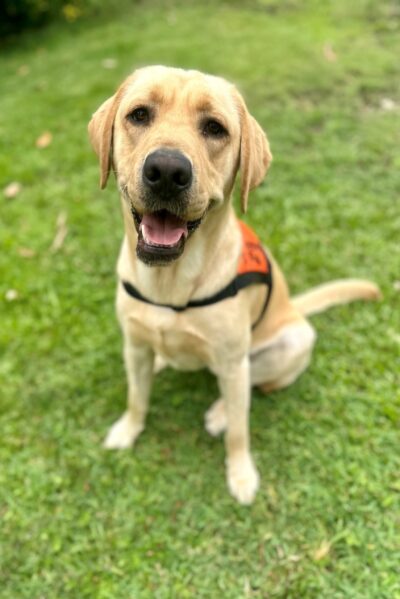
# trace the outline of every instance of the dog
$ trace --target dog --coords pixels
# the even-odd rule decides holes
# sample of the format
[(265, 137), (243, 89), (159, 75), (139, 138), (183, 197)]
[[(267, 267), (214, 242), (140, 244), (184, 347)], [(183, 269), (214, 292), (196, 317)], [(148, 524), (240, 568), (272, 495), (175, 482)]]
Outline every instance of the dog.
[(247, 210), (249, 192), (263, 181), (272, 159), (269, 143), (261, 127), (250, 114), (239, 91), (224, 79), (195, 71), (158, 66), (137, 69), (94, 114), (88, 126), (91, 143), (100, 160), (100, 187), (105, 188), (110, 171), (114, 171), (121, 197), (125, 233), (117, 265), (118, 281), (116, 309), (124, 340), (124, 359), (128, 382), (127, 410), (111, 428), (104, 443), (107, 449), (130, 448), (144, 428), (154, 373), (166, 364), (185, 371), (207, 367), (217, 378), (221, 396), (205, 414), (205, 428), (212, 436), (225, 432), (227, 484), (231, 494), (242, 504), (251, 504), (259, 486), (259, 476), (251, 455), (249, 433), (250, 387), (255, 386), (266, 392), (288, 387), (309, 365), (316, 335), (306, 316), (334, 305), (358, 299), (376, 299), (380, 297), (379, 288), (370, 282), (356, 279), (333, 281), (291, 299), (283, 274), (270, 252), (261, 246), (255, 234), (237, 219), (230, 199), (240, 170), (240, 195), (242, 212)]

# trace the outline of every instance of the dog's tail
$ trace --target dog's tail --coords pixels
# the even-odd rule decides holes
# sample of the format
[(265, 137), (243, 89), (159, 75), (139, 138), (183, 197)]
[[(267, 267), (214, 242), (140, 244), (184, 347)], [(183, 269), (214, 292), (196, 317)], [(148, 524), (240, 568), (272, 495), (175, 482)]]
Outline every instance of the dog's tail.
[(321, 312), (333, 306), (348, 303), (352, 301), (360, 299), (365, 300), (376, 300), (381, 299), (382, 295), (378, 287), (374, 284), (366, 280), (352, 279), (338, 280), (328, 283), (320, 285), (302, 294), (293, 297), (292, 301), (297, 309), (305, 316)]

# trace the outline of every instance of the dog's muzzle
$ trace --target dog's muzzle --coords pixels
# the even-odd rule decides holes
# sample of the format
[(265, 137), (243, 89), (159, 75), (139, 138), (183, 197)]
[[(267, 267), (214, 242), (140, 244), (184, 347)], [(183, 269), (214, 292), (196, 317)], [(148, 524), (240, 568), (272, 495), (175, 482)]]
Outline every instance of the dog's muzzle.
[(165, 265), (178, 258), (183, 253), (186, 241), (201, 223), (203, 217), (199, 219), (191, 221), (187, 221), (167, 210), (161, 210), (153, 212), (147, 212), (141, 215), (136, 211), (131, 202), (131, 210), (138, 236), (137, 246), (136, 251), (138, 258), (148, 265)]
[(125, 187), (121, 188), (125, 196), (129, 199), (136, 229), (138, 234), (137, 249), (137, 257), (148, 265), (165, 265), (179, 257), (183, 252), (186, 240), (201, 223), (202, 218), (190, 221), (185, 218), (189, 201), (189, 192), (193, 179), (193, 172), (191, 163), (180, 151), (161, 148), (146, 156), (142, 170), (142, 203), (145, 209), (139, 213), (134, 207)]

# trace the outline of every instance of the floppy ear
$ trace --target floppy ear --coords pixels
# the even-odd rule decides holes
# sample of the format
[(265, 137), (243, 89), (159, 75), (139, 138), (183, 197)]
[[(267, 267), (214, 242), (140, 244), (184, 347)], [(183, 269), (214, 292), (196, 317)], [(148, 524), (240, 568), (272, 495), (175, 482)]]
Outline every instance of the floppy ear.
[(89, 136), (92, 146), (99, 158), (100, 164), (100, 185), (101, 189), (105, 189), (112, 163), (112, 143), (114, 122), (116, 113), (118, 108), (121, 95), (121, 87), (114, 95), (103, 103), (93, 115), (88, 127)]
[(241, 133), (240, 156), (241, 186), (241, 208), (244, 213), (247, 209), (249, 191), (258, 186), (262, 181), (265, 176), (273, 156), (270, 151), (269, 143), (264, 132), (258, 123), (249, 113), (242, 99), (241, 104)]

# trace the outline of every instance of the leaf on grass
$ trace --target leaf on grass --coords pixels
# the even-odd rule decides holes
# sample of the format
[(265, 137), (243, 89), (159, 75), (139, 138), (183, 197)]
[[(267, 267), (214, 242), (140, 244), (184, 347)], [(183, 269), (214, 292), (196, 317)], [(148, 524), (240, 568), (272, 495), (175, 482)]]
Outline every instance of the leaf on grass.
[(15, 300), (18, 299), (19, 295), (16, 289), (10, 289), (6, 291), (5, 295), (5, 299), (10, 302)]
[(303, 557), (297, 554), (291, 554), (293, 555), (289, 555), (287, 558), (288, 561), (296, 563), (299, 562), (302, 558)]
[(77, 20), (82, 14), (82, 10), (77, 6), (76, 6), (72, 3), (67, 3), (62, 7), (62, 11), (65, 18), (68, 22), (73, 22)]
[(325, 540), (324, 539), (316, 551), (314, 552), (313, 557), (315, 561), (319, 561), (325, 558), (329, 553), (331, 548), (331, 544), (329, 541)]
[(243, 584), (243, 589), (244, 597), (251, 597), (252, 593), (252, 591), (250, 581), (248, 577), (246, 576), (245, 576)]
[(36, 256), (36, 252), (33, 249), (25, 247), (22, 247), (18, 248), (18, 253), (21, 257), (26, 258), (32, 258)]
[(47, 131), (41, 135), (37, 138), (36, 143), (36, 147), (40, 149), (43, 149), (47, 147), (51, 144), (52, 140), (53, 137), (51, 132)]
[(112, 58), (107, 58), (103, 60), (101, 64), (102, 64), (103, 68), (108, 69), (113, 69), (117, 66), (118, 62), (116, 59)]
[(329, 43), (325, 43), (323, 47), (323, 54), (325, 59), (329, 62), (336, 62), (337, 60), (337, 56), (333, 49), (331, 44)]
[(3, 192), (5, 197), (9, 199), (15, 198), (20, 192), (22, 188), (22, 185), (18, 182), (12, 182), (4, 188)]
[(380, 102), (380, 106), (381, 110), (386, 111), (392, 111), (396, 109), (397, 105), (396, 105), (395, 101), (390, 98), (384, 97), (386, 98), (382, 98)]
[(67, 213), (63, 211), (58, 215), (56, 223), (56, 233), (54, 238), (50, 249), (54, 253), (60, 250), (65, 240), (66, 236), (68, 232), (67, 223)]
[(29, 74), (30, 73), (30, 69), (28, 65), (22, 64), (17, 70), (17, 74), (21, 76), (25, 76)]

